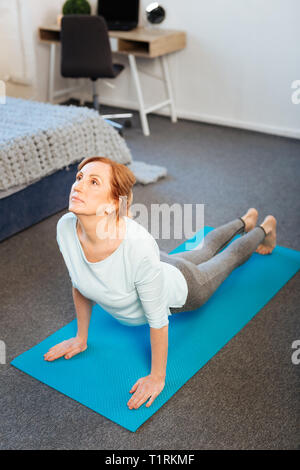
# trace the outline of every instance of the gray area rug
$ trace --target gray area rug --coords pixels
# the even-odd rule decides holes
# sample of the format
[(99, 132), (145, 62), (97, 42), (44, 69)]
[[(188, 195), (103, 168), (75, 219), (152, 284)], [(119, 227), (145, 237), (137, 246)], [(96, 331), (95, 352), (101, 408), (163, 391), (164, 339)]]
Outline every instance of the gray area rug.
[(157, 165), (153, 165), (140, 161), (136, 161), (136, 160), (126, 166), (134, 173), (137, 183), (146, 184), (156, 182), (160, 178), (167, 176), (167, 168)]

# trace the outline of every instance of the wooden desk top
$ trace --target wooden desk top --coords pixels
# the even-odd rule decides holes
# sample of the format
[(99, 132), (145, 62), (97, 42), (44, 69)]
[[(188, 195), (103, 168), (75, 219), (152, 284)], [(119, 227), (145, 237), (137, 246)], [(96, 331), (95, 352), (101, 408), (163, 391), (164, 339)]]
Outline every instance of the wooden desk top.
[[(131, 54), (142, 57), (151, 58), (177, 51), (186, 47), (186, 33), (183, 31), (168, 29), (160, 29), (152, 28), (138, 27), (129, 31), (109, 31), (109, 37), (118, 39), (118, 51), (112, 51), (127, 55)], [(61, 26), (54, 24), (56, 25), (46, 25), (39, 27), (39, 37), (41, 42), (48, 43), (56, 43), (60, 42), (60, 34)]]

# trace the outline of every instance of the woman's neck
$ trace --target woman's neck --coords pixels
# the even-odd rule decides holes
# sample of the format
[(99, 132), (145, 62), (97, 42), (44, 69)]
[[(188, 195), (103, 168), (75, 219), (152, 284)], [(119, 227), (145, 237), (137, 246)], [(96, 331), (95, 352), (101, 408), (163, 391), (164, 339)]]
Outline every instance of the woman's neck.
[(79, 215), (77, 218), (77, 231), (81, 238), (83, 240), (92, 246), (104, 245), (109, 244), (114, 244), (118, 240), (123, 239), (124, 234), (123, 232), (126, 226), (124, 218), (120, 217), (119, 222), (117, 222), (116, 218), (108, 216), (101, 217), (97, 216), (86, 216)]

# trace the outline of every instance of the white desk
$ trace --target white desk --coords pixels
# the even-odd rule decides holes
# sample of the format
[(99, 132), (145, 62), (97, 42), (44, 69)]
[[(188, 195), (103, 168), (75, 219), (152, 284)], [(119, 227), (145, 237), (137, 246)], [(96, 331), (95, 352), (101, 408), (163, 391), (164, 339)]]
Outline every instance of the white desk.
[[(109, 37), (118, 39), (118, 45), (116, 54), (122, 54), (128, 56), (132, 76), (135, 84), (139, 106), (139, 110), (142, 127), (144, 135), (149, 136), (150, 132), (147, 118), (147, 114), (153, 111), (169, 105), (170, 115), (172, 122), (177, 122), (177, 117), (175, 107), (168, 61), (167, 54), (183, 49), (186, 45), (186, 34), (184, 31), (160, 29), (150, 29), (139, 27), (130, 31), (109, 31)], [(158, 58), (161, 64), (162, 70), (162, 77), (158, 77), (164, 84), (166, 92), (166, 100), (148, 107), (145, 106), (140, 79), (136, 62), (136, 57), (140, 57), (152, 59)], [(41, 42), (46, 43), (50, 45), (50, 55), (48, 89), (48, 99), (51, 103), (57, 97), (83, 87), (78, 87), (66, 88), (62, 90), (54, 90), (54, 72), (56, 49), (57, 44), (60, 42), (60, 26), (56, 25), (42, 26), (39, 29), (39, 37)]]

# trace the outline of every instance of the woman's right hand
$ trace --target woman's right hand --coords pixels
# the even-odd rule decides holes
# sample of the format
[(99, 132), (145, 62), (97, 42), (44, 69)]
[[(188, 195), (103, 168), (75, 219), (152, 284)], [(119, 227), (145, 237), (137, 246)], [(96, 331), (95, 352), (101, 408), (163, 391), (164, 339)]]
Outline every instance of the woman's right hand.
[(78, 337), (74, 337), (57, 344), (51, 348), (49, 350), (45, 355), (44, 353), (44, 359), (48, 361), (52, 361), (62, 356), (68, 359), (81, 352), (85, 351), (87, 348), (87, 341), (83, 340)]

